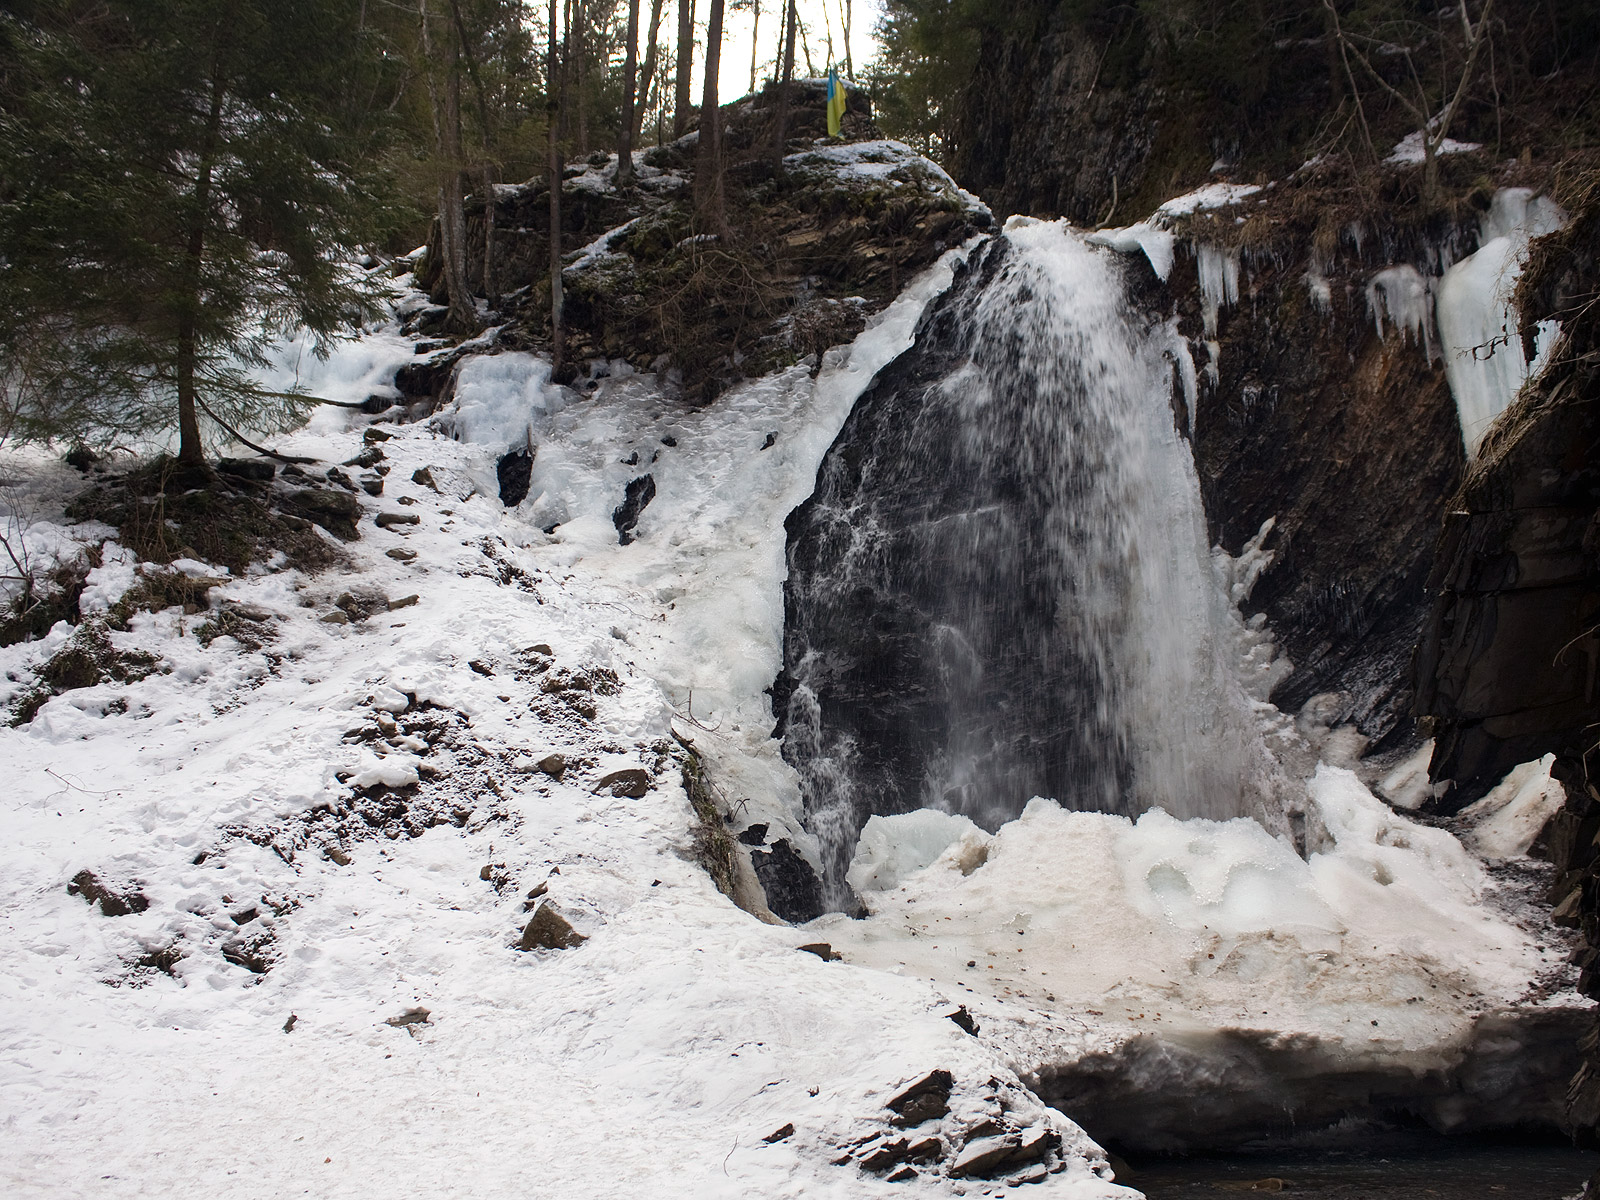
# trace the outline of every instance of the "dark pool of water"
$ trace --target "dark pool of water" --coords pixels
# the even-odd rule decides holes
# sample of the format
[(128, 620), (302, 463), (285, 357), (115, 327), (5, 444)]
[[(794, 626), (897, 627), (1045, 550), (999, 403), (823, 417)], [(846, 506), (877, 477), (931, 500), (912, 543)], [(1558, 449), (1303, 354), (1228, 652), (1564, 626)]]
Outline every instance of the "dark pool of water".
[(1144, 1192), (1150, 1200), (1220, 1200), (1223, 1196), (1303, 1195), (1325, 1200), (1534, 1200), (1567, 1200), (1580, 1194), (1585, 1182), (1600, 1166), (1600, 1153), (1582, 1152), (1560, 1144), (1501, 1144), (1468, 1138), (1443, 1138), (1426, 1135), (1376, 1135), (1360, 1143), (1336, 1148), (1267, 1150), (1226, 1155), (1133, 1160), (1117, 1180)]

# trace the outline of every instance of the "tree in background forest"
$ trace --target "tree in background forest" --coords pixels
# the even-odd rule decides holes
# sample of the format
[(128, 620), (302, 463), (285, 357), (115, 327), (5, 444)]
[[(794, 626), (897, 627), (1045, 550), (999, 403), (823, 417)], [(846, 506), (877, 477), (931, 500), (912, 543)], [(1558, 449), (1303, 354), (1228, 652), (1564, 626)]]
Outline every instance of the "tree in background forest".
[(536, 134), (538, 42), (524, 0), (416, 0), (416, 36), (409, 46), (413, 75), (422, 81), (421, 96), (411, 95), (414, 103), (425, 99), (426, 121), (411, 121), (432, 129), (427, 161), (431, 163), (441, 230), (442, 265), (449, 302), (448, 326), (453, 332), (474, 332), (480, 324), (467, 278), (465, 181), (471, 181), (483, 206), (483, 290), (491, 310), (499, 306), (496, 253), (495, 187), (508, 164), (526, 175)]
[(356, 0), (24, 0), (0, 14), (0, 248), (0, 381), (14, 438), (63, 437), (94, 444), (178, 431), (181, 463), (203, 463), (202, 416), (224, 431), (285, 429), (302, 420), (307, 400), (265, 390), (247, 375), (270, 337), (300, 327), (325, 340), (371, 310), (374, 298), (348, 264), (382, 231), (383, 181), (377, 170), (387, 110), (397, 84), (382, 41)]

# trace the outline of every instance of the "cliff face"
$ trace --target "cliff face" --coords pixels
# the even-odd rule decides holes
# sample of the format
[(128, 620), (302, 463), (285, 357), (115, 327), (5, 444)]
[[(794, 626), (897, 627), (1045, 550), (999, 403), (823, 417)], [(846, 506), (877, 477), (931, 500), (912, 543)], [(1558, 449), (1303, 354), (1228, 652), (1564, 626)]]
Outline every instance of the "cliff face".
[(1329, 44), (1316, 41), (1322, 20), (1320, 13), (1300, 14), (1270, 32), (1250, 18), (1217, 30), (1217, 41), (1207, 48), (1166, 38), (1160, 23), (1126, 15), (1078, 16), (1071, 5), (1038, 2), (1020, 5), (1015, 23), (983, 34), (981, 80), (969, 89), (961, 107), (952, 173), (998, 211), (1067, 217), (1079, 225), (1133, 220), (1204, 178), (1215, 161), (1281, 176), (1299, 165), (1298, 146), (1341, 92)]
[[(1280, 196), (1264, 207), (1265, 238), (1255, 246), (1199, 253), (1238, 256), (1239, 302), (1221, 305), (1208, 338), (1197, 255), (1181, 252), (1170, 283), (1200, 367), (1193, 449), (1213, 543), (1236, 555), (1271, 520), (1261, 547), (1272, 555), (1245, 608), (1264, 613), (1294, 669), (1275, 688), (1273, 701), (1293, 713), (1314, 696), (1329, 696), (1321, 716), (1335, 724), (1354, 723), (1378, 750), (1396, 748), (1414, 739), (1410, 661), (1427, 612), (1426, 584), (1445, 501), (1459, 483), (1465, 459), (1453, 401), (1441, 369), (1423, 344), (1388, 328), (1382, 337), (1369, 310), (1367, 284), (1374, 272), (1398, 262), (1424, 267), (1437, 240), (1466, 241), (1465, 231), (1446, 223), (1388, 240), (1346, 238), (1324, 255), (1312, 251), (1311, 230), (1293, 216), (1294, 199)], [(1234, 217), (1191, 223), (1196, 247), (1232, 234)]]
[[(1600, 321), (1592, 307), (1600, 276), (1600, 197), (1592, 187), (1569, 228), (1539, 244), (1520, 296), (1528, 329), (1537, 319), (1561, 320), (1564, 334), (1551, 362), (1492, 430), (1446, 518), (1432, 583), (1437, 592), (1418, 654), (1419, 706), (1437, 733), (1434, 773), (1471, 792), (1498, 777), (1508, 765), (1547, 753), (1557, 755), (1553, 772), (1568, 796), (1547, 832), (1549, 856), (1560, 872), (1549, 894), (1557, 922), (1580, 928), (1587, 947), (1581, 954), (1580, 991), (1600, 999), (1600, 545)], [(1599, 1027), (1578, 1043), (1582, 1061), (1569, 1089), (1568, 1116), (1581, 1144), (1600, 1147), (1600, 1032)]]

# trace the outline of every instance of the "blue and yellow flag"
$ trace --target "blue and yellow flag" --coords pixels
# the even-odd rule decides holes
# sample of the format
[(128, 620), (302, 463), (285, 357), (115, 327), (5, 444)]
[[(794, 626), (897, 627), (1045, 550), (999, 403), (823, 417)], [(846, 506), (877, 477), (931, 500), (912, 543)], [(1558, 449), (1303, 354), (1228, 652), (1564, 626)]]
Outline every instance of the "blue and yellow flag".
[(836, 68), (830, 68), (828, 76), (827, 103), (827, 124), (829, 137), (839, 136), (842, 118), (846, 107), (845, 91), (839, 81)]

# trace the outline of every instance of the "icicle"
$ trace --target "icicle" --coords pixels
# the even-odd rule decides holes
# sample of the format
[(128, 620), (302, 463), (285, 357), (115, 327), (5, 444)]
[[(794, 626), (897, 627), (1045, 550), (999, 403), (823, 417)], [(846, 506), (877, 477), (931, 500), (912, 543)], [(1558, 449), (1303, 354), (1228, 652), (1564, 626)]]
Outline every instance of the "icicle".
[(1212, 338), (1216, 336), (1218, 312), (1222, 306), (1236, 304), (1239, 297), (1239, 249), (1218, 247), (1205, 243), (1196, 243), (1195, 248), (1198, 275), (1202, 296), (1202, 308), (1206, 337)]
[[(1550, 200), (1522, 187), (1499, 190), (1480, 224), (1479, 250), (1458, 263), (1445, 274), (1438, 287), (1438, 321), (1447, 376), (1457, 405), (1464, 445), (1469, 456), (1474, 455), (1495, 418), (1513, 401), (1531, 372), (1522, 347), (1519, 318), (1510, 300), (1527, 259), (1530, 240), (1563, 226), (1567, 216)], [(1553, 321), (1540, 324), (1534, 368), (1541, 367), (1559, 328)]]
[(1312, 304), (1318, 313), (1324, 316), (1330, 315), (1332, 308), (1332, 295), (1330, 283), (1317, 267), (1313, 266), (1306, 273), (1304, 277)]
[(1412, 266), (1405, 264), (1386, 268), (1376, 273), (1368, 283), (1367, 300), (1380, 339), (1385, 336), (1384, 321), (1385, 315), (1398, 331), (1409, 340), (1421, 344), (1430, 363), (1435, 359), (1432, 297), (1428, 281)]

